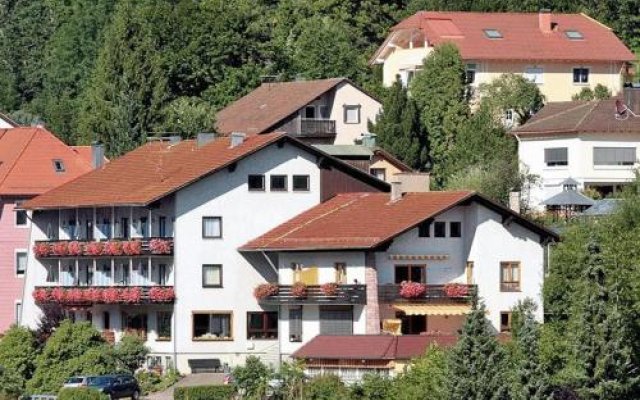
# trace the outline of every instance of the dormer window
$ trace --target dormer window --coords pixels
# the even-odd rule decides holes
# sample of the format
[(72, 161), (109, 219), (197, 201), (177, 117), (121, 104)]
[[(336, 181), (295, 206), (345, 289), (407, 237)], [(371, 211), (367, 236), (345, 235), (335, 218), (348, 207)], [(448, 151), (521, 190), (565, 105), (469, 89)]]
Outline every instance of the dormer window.
[(53, 161), (54, 171), (58, 173), (65, 172), (65, 169), (63, 161), (58, 159), (54, 159)]
[(486, 37), (490, 39), (499, 39), (503, 38), (503, 37), (500, 31), (496, 29), (485, 29), (483, 30)]
[(582, 40), (585, 38), (584, 37), (581, 32), (580, 32), (576, 30), (569, 30), (565, 31), (565, 36), (570, 40)]

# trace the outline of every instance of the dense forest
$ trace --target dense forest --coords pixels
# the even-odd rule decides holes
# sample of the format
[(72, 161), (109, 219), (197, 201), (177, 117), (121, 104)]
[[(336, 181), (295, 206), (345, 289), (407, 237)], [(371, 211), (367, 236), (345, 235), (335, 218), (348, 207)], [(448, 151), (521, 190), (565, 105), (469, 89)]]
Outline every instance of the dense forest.
[(585, 12), (612, 27), (631, 48), (640, 48), (640, 0), (577, 1), (445, 0), (47, 0), (1, 0), (0, 54), (3, 61), (0, 65), (0, 108), (22, 123), (43, 123), (68, 143), (77, 144), (100, 140), (106, 143), (111, 157), (142, 143), (146, 136), (161, 132), (178, 132), (184, 135), (212, 128), (216, 110), (257, 86), (262, 76), (271, 75), (283, 79), (346, 76), (375, 93), (381, 94), (379, 70), (368, 66), (366, 61), (394, 23), (418, 10), (531, 11), (547, 8), (557, 11)]

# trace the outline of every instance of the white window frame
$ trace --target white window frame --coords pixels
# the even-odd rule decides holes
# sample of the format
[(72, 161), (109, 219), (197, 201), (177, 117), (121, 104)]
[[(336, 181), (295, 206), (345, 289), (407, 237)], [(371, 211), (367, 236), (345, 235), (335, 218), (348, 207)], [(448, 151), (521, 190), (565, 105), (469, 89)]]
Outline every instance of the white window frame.
[(536, 83), (534, 84), (540, 85), (544, 84), (544, 68), (539, 66), (530, 66), (526, 67), (523, 73), (523, 77), (531, 82)]
[[(578, 86), (590, 86), (591, 68), (590, 66), (580, 65), (576, 65), (578, 66), (573, 66), (571, 71), (572, 81), (573, 85)], [(574, 71), (577, 69), (586, 69), (587, 71), (587, 81), (585, 82), (575, 82), (574, 79)]]
[[(28, 262), (28, 250), (26, 249), (15, 249), (14, 254), (14, 272), (15, 276), (19, 278), (23, 278), (25, 276), (27, 268)], [(24, 272), (21, 274), (18, 273), (18, 254), (19, 254), (24, 252), (25, 256), (25, 263)]]

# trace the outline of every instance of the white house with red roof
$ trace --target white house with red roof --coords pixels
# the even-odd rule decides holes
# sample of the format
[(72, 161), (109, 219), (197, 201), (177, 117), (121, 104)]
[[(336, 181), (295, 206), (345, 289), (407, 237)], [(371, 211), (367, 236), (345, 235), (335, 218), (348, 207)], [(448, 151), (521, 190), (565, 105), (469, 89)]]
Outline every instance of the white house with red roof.
[(568, 101), (585, 86), (593, 88), (598, 84), (603, 84), (615, 94), (621, 91), (623, 82), (628, 80), (629, 64), (635, 60), (635, 56), (616, 36), (608, 27), (584, 14), (558, 14), (545, 11), (538, 13), (498, 13), (421, 11), (395, 25), (391, 30), (388, 37), (371, 58), (370, 64), (383, 64), (383, 84), (389, 87), (399, 75), (404, 83), (408, 84), (417, 71), (421, 69), (425, 57), (440, 43), (451, 42), (457, 46), (466, 65), (468, 81), (473, 88), (488, 82), (505, 73), (521, 74), (537, 84), (548, 101)]

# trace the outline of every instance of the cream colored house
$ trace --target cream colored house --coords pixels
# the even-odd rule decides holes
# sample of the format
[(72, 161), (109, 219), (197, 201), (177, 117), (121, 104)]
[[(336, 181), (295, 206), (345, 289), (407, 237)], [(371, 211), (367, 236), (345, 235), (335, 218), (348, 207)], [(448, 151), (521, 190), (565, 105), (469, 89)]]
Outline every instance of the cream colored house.
[(405, 85), (409, 84), (415, 73), (421, 69), (424, 58), (439, 44), (449, 42), (456, 44), (466, 65), (468, 83), (474, 88), (505, 73), (522, 74), (537, 84), (548, 101), (568, 101), (584, 87), (594, 88), (599, 83), (611, 90), (614, 95), (620, 92), (629, 74), (629, 63), (635, 60), (635, 56), (615, 35), (609, 28), (584, 14), (554, 14), (543, 11), (539, 13), (482, 13), (460, 12), (432, 12), (422, 11), (404, 20), (392, 28), (390, 34), (371, 59), (370, 64), (383, 64), (383, 84), (390, 87), (398, 75)]

